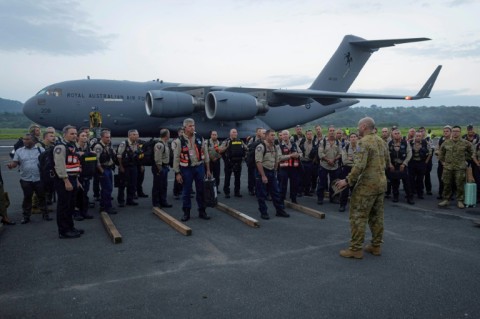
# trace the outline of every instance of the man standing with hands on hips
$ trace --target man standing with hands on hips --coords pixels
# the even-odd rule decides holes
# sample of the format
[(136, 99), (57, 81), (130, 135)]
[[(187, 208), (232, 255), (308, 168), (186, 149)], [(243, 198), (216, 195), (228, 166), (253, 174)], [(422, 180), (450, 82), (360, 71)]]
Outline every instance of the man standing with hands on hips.
[(365, 229), (368, 222), (372, 235), (371, 245), (365, 246), (365, 251), (377, 256), (381, 256), (381, 244), (383, 243), (384, 219), (384, 195), (386, 188), (386, 183), (385, 168), (388, 161), (388, 156), (383, 140), (374, 133), (375, 123), (373, 119), (369, 117), (365, 117), (358, 122), (358, 133), (361, 138), (358, 143), (357, 149), (353, 166), (350, 172), (346, 178), (337, 182), (336, 185), (338, 188), (353, 187), (350, 205), (350, 225), (351, 233), (350, 246), (346, 249), (340, 251), (340, 256), (348, 258), (354, 258), (359, 259), (363, 258), (363, 254), (362, 249), (365, 236)]

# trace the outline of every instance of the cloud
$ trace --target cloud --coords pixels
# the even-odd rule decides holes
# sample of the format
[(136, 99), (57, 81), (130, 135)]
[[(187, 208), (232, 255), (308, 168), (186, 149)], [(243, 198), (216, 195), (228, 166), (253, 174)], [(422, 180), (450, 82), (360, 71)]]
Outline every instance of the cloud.
[(95, 30), (96, 26), (89, 23), (89, 16), (85, 11), (81, 10), (79, 2), (75, 1), (47, 0), (28, 0), (15, 2), (11, 1), (0, 1), (0, 35), (1, 43), (0, 50), (11, 52), (35, 52), (59, 55), (84, 55), (107, 50), (111, 40), (116, 35), (103, 35)]

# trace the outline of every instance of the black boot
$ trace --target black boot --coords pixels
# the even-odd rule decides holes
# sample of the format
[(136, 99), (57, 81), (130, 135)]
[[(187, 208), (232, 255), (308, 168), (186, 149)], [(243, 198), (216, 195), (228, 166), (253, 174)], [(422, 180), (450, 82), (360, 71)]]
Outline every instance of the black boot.
[(190, 208), (183, 208), (184, 215), (183, 216), (180, 220), (184, 222), (189, 220), (190, 218)]
[(200, 209), (199, 212), (199, 218), (206, 220), (209, 220), (210, 218), (210, 216), (208, 216), (205, 210), (206, 209)]

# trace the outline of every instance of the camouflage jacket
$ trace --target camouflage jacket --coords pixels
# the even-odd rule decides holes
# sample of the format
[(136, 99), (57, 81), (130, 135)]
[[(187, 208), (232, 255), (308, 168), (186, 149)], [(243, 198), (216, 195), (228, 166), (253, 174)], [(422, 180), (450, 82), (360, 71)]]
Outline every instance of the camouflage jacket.
[(444, 164), (444, 169), (453, 170), (461, 170), (466, 168), (466, 161), (472, 159), (473, 152), (471, 143), (465, 140), (461, 139), (454, 140), (450, 139), (442, 143), (439, 153), (439, 160)]
[(385, 142), (379, 137), (372, 133), (365, 136), (358, 141), (354, 159), (354, 163), (351, 172), (347, 177), (349, 185), (354, 187), (354, 192), (364, 195), (373, 195), (385, 192), (387, 184), (385, 174), (386, 163), (388, 163), (389, 155), (385, 147)]

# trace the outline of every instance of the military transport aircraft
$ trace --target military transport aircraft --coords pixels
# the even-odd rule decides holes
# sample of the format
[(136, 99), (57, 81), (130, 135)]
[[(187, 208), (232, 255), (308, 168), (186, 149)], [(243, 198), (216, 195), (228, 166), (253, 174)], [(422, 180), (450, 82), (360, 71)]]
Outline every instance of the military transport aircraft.
[(23, 109), (25, 115), (36, 123), (61, 129), (68, 124), (79, 126), (88, 126), (90, 111), (100, 112), (103, 121), (102, 126), (111, 129), (113, 136), (126, 136), (127, 130), (137, 128), (141, 136), (157, 136), (160, 128), (167, 128), (175, 132), (187, 116), (195, 119), (197, 132), (204, 136), (208, 136), (208, 132), (213, 129), (217, 130), (219, 137), (228, 137), (230, 128), (236, 127), (240, 137), (251, 136), (257, 127), (280, 130), (306, 123), (327, 115), (347, 108), (359, 102), (357, 99), (402, 99), (411, 100), (428, 98), (442, 66), (437, 68), (417, 94), (412, 96), (347, 93), (348, 90), (371, 55), (380, 48), (404, 43), (431, 40), (427, 38), (417, 38), (374, 40), (368, 40), (352, 35), (346, 35), (334, 54), (321, 72), (308, 89), (275, 89), (213, 86), (207, 85), (190, 85), (160, 81), (139, 82), (90, 79), (67, 81), (47, 86), (26, 102)]

